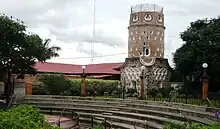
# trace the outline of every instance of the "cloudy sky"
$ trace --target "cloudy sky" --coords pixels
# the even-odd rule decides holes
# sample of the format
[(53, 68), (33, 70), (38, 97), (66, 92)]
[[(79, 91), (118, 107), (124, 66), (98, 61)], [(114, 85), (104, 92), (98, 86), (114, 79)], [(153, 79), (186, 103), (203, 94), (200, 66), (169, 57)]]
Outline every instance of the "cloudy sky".
[[(220, 0), (150, 0), (96, 0), (95, 26), (94, 49), (94, 53), (95, 57), (92, 63), (115, 62), (123, 62), (127, 56), (127, 44), (128, 30), (127, 30), (129, 19), (130, 8), (132, 5), (149, 3), (152, 4), (158, 4), (164, 7), (165, 21), (166, 30), (165, 35), (165, 57), (169, 59), (170, 64), (172, 64), (172, 53), (183, 43), (179, 37), (179, 33), (185, 29), (189, 24), (190, 22), (200, 18), (211, 17), (215, 17), (220, 14), (219, 6), (220, 4)], [(51, 44), (60, 46), (63, 49), (59, 52), (61, 57), (49, 60), (50, 62), (54, 62), (78, 64), (86, 64), (91, 63), (91, 47), (90, 42), (92, 41), (93, 15), (93, 0), (0, 0), (0, 12), (23, 20), (28, 27), (28, 31), (39, 34), (43, 38), (49, 38), (52, 40)]]

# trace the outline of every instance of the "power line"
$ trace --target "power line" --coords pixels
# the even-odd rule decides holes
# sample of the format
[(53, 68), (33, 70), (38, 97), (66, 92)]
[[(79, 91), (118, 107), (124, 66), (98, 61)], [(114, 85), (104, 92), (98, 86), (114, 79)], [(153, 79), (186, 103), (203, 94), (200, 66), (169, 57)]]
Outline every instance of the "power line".
[[(100, 58), (107, 57), (118, 56), (128, 54), (128, 53), (116, 53), (112, 54), (104, 55), (99, 56), (95, 56), (95, 58)], [(54, 59), (88, 59), (92, 57), (90, 56), (87, 56), (83, 57), (74, 57), (64, 58), (60, 58), (58, 57)], [(130, 53), (134, 53), (132, 52), (128, 52)]]
[[(108, 57), (115, 56), (124, 55), (129, 53), (114, 53), (116, 54), (112, 54), (106, 55), (96, 56), (96, 58)], [(81, 59), (92, 58), (88, 56), (89, 57), (77, 57), (63, 58), (55, 58), (58, 59)]]

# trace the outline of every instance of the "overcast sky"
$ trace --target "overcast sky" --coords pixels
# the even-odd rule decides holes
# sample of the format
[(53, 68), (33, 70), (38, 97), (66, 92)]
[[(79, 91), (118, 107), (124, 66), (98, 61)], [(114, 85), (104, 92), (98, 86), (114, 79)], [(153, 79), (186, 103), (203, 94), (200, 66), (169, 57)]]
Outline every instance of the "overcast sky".
[[(94, 59), (93, 63), (116, 62), (123, 62), (127, 56), (127, 44), (128, 30), (127, 30), (129, 19), (130, 8), (132, 5), (149, 3), (152, 4), (158, 4), (164, 7), (165, 21), (166, 30), (165, 33), (165, 57), (169, 59), (170, 64), (172, 64), (172, 53), (183, 43), (179, 37), (179, 33), (185, 29), (190, 23), (190, 22), (200, 18), (207, 18), (215, 17), (220, 14), (220, 9), (218, 9), (220, 5), (220, 0), (150, 0), (96, 0), (95, 29), (95, 35), (94, 52), (97, 57)], [(60, 46), (63, 50), (59, 52), (61, 57), (48, 60), (52, 62), (79, 64), (86, 64), (91, 63), (91, 58), (81, 58), (84, 57), (91, 57), (90, 44), (92, 40), (93, 16), (93, 0), (0, 0), (0, 12), (23, 20), (28, 27), (28, 31), (39, 34), (43, 38), (48, 38), (52, 39), (51, 44)]]

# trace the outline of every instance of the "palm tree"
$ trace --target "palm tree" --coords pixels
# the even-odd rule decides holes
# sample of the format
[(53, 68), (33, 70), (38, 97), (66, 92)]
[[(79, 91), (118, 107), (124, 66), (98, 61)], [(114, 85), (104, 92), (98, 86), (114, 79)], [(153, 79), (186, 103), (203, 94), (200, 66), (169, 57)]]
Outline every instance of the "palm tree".
[(45, 57), (46, 55), (45, 59), (49, 59), (53, 57), (57, 57), (60, 55), (56, 52), (62, 49), (61, 48), (57, 46), (52, 45), (54, 46), (49, 46), (49, 43), (52, 41), (49, 39), (45, 39), (44, 44), (43, 42), (43, 46), (45, 50)]

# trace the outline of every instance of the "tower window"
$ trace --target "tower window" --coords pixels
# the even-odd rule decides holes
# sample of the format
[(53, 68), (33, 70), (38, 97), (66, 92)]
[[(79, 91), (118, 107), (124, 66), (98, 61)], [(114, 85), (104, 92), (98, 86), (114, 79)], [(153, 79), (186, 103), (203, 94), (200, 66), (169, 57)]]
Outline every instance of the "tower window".
[(139, 36), (139, 40), (141, 40), (141, 36)]
[(143, 49), (143, 56), (149, 56), (150, 54), (150, 50), (149, 50), (147, 42), (144, 42)]
[(140, 53), (141, 56), (142, 54), (142, 52), (138, 52)]
[(148, 35), (147, 34), (147, 39), (150, 40), (150, 36)]
[(158, 35), (161, 33), (158, 31), (157, 34)]
[(151, 30), (150, 33), (152, 36), (154, 32)]
[(145, 55), (148, 55), (149, 53), (149, 52), (148, 48), (145, 48)]

